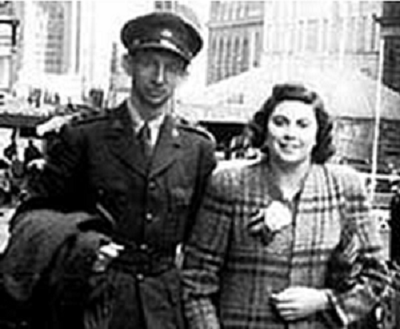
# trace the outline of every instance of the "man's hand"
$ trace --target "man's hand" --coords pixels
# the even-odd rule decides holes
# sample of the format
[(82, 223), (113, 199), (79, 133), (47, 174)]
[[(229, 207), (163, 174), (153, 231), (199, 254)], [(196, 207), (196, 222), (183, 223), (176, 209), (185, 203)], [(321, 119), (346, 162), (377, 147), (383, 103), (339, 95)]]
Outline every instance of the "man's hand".
[(294, 321), (311, 315), (317, 312), (328, 308), (329, 302), (329, 298), (326, 290), (321, 290), (313, 288), (303, 287), (289, 287), (281, 292), (271, 296), (271, 301), (282, 318), (286, 321)]
[(93, 271), (98, 273), (106, 271), (108, 266), (114, 258), (115, 258), (120, 254), (118, 253), (124, 249), (124, 246), (111, 242), (107, 244), (100, 247), (97, 253), (97, 257), (93, 265)]

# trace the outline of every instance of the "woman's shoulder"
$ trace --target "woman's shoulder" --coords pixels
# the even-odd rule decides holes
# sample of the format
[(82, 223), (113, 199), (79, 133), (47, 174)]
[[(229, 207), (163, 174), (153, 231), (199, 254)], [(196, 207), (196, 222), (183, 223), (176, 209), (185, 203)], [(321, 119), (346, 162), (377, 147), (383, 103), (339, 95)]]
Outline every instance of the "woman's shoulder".
[(334, 175), (339, 176), (360, 176), (360, 173), (354, 168), (350, 166), (345, 164), (328, 163), (323, 166), (327, 169), (325, 170), (327, 170)]
[(230, 161), (219, 162), (217, 166), (212, 175), (212, 185), (226, 190), (227, 189), (231, 191), (240, 190), (250, 182), (255, 176), (259, 175), (259, 169), (261, 166), (260, 162), (256, 160), (242, 160), (238, 161), (234, 160)]
[(342, 164), (333, 164), (325, 164), (324, 166), (326, 170), (343, 188), (347, 189), (351, 188), (357, 190), (365, 188), (365, 181), (362, 175), (359, 171), (352, 167), (348, 165)]
[(224, 180), (232, 178), (236, 179), (240, 176), (245, 176), (249, 175), (253, 173), (257, 170), (256, 168), (260, 166), (260, 160), (256, 160), (238, 159), (240, 160), (235, 160), (219, 161), (217, 166), (212, 176), (216, 179), (222, 179)]

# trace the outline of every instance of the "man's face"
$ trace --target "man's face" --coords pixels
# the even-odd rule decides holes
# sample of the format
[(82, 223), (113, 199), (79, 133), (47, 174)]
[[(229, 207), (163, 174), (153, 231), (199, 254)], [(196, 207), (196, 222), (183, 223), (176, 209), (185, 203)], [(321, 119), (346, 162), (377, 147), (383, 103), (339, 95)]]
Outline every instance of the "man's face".
[(178, 56), (165, 50), (141, 50), (131, 57), (133, 93), (142, 105), (152, 108), (158, 108), (165, 104), (171, 97), (177, 85), (185, 73), (186, 63)]

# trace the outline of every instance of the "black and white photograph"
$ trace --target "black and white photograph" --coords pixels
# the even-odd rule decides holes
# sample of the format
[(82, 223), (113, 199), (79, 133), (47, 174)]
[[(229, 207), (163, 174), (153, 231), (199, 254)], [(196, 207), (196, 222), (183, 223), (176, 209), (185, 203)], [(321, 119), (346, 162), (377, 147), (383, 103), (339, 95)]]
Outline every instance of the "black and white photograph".
[(0, 329), (400, 329), (400, 1), (370, 0), (281, 0), (243, 1), (189, 0), (167, 1), (143, 0), (86, 0), (52, 1), (0, 1)]

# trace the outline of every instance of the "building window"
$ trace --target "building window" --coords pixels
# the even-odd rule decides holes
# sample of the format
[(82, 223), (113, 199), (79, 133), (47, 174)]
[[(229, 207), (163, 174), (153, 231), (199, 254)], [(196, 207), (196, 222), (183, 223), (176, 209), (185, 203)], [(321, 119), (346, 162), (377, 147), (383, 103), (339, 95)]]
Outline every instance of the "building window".
[(243, 41), (243, 47), (242, 54), (243, 52), (242, 58), (242, 62), (241, 66), (242, 68), (242, 72), (247, 71), (249, 68), (249, 42), (247, 38), (246, 37)]
[(318, 20), (316, 19), (310, 19), (312, 20), (308, 20), (306, 28), (306, 44), (305, 49), (308, 53), (309, 52), (315, 53), (317, 51), (318, 47)]
[(321, 29), (322, 29), (321, 36), (321, 51), (323, 52), (327, 52), (329, 51), (330, 39), (330, 34), (329, 27), (330, 29), (329, 20), (325, 18), (324, 20), (323, 18)]
[(173, 9), (173, 5), (172, 1), (155, 1), (155, 9), (161, 11), (171, 11)]
[(371, 29), (371, 51), (378, 51), (379, 49), (379, 33), (378, 24), (373, 21), (372, 20)]
[(257, 32), (255, 33), (254, 44), (254, 60), (253, 65), (254, 67), (258, 67), (260, 66), (262, 49), (261, 44), (262, 46), (261, 40), (261, 36), (259, 32)]
[(240, 41), (238, 37), (235, 38), (234, 49), (233, 70), (233, 74), (235, 75), (241, 72), (241, 58), (242, 56), (240, 46)]
[(223, 38), (221, 38), (219, 42), (218, 60), (217, 64), (217, 68), (216, 81), (218, 81), (223, 78), (223, 67), (225, 51), (225, 43)]
[(232, 60), (232, 54), (231, 39), (228, 39), (226, 45), (226, 53), (225, 51), (226, 56), (225, 71), (224, 78), (230, 76), (231, 74), (231, 69), (230, 71)]
[(263, 12), (263, 2), (261, 1), (249, 1), (247, 4), (247, 16), (250, 17), (257, 17), (262, 16)]

